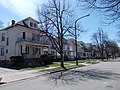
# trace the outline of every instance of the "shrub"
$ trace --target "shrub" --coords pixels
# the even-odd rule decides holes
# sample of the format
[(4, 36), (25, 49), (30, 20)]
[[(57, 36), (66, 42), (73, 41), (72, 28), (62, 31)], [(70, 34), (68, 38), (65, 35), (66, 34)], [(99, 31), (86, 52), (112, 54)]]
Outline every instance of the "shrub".
[(42, 61), (45, 65), (48, 64), (52, 64), (53, 61), (55, 56), (51, 54), (47, 54), (49, 55), (41, 55), (41, 59)]
[[(102, 57), (96, 57), (93, 59), (102, 59)], [(103, 57), (103, 59), (106, 59), (106, 57)]]
[(22, 66), (24, 63), (24, 58), (21, 56), (11, 56), (10, 59), (12, 60), (12, 64), (16, 66)]
[(69, 57), (66, 55), (64, 55), (64, 60), (67, 61), (69, 60)]
[(2, 77), (0, 77), (0, 82), (2, 79)]
[[(70, 60), (68, 56), (66, 55), (64, 55), (64, 61), (69, 61)], [(61, 60), (60, 56), (59, 57), (55, 57), (57, 58), (53, 60), (56, 62), (60, 62)]]

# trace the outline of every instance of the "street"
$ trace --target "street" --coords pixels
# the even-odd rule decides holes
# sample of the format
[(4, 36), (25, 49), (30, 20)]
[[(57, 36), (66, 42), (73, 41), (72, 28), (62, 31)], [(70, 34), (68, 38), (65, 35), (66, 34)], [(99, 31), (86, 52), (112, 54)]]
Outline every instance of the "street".
[(105, 62), (97, 63), (99, 64), (90, 65), (83, 67), (78, 68), (69, 70), (67, 71), (54, 73), (42, 75), (41, 77), (41, 75), (37, 77), (32, 78), (25, 80), (18, 81), (1, 85), (0, 86), (0, 90), (120, 90), (120, 60), (114, 60), (116, 61)]

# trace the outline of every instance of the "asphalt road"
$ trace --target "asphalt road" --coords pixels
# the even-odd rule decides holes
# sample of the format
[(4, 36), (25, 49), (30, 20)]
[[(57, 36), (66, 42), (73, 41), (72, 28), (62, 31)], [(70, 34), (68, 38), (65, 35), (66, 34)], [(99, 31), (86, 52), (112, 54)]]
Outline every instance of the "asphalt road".
[(104, 62), (97, 64), (87, 66), (70, 70), (64, 72), (60, 72), (49, 74), (44, 75), (37, 77), (26, 80), (19, 81), (2, 85), (0, 86), (0, 90), (120, 90), (120, 60), (114, 60), (116, 61), (108, 62)]

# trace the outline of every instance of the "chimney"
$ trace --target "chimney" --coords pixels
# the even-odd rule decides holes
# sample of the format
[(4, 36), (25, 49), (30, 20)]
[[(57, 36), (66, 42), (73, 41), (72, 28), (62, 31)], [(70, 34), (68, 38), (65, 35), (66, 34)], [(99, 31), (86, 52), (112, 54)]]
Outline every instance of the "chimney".
[(15, 20), (12, 20), (12, 25), (16, 24), (15, 23)]

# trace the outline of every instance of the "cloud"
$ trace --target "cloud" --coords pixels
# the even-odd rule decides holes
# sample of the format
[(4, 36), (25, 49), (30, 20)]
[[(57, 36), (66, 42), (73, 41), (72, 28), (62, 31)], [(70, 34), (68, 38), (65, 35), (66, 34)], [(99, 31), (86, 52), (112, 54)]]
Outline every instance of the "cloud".
[(29, 17), (30, 16), (36, 18), (36, 12), (37, 6), (47, 1), (47, 0), (42, 1), (44, 0), (1, 0), (0, 2), (0, 6), (1, 5), (11, 11), (15, 13), (20, 17)]

